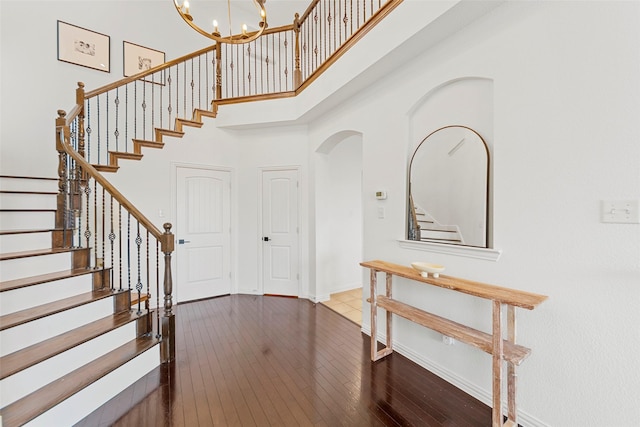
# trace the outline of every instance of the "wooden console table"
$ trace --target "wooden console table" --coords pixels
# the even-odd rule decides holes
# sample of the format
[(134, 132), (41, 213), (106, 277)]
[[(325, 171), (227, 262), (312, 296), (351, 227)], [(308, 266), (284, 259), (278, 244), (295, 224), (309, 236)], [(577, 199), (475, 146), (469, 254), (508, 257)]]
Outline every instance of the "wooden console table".
[[(515, 306), (531, 310), (546, 300), (547, 296), (441, 275), (437, 278), (431, 277), (422, 277), (418, 271), (410, 267), (376, 260), (359, 264), (370, 269), (370, 297), (367, 301), (371, 302), (371, 360), (376, 361), (392, 353), (393, 349), (392, 338), (392, 314), (398, 315), (447, 336), (476, 347), (492, 355), (493, 382), (492, 387), (492, 426), (517, 426), (516, 396), (516, 367), (532, 352), (529, 348), (516, 344), (516, 325)], [(470, 327), (419, 309), (405, 303), (392, 299), (392, 279), (393, 275), (491, 300), (493, 304), (492, 317), (492, 333), (488, 334)], [(386, 309), (386, 346), (382, 350), (377, 350), (377, 308)], [(507, 420), (503, 425), (502, 402), (502, 380), (503, 376), (502, 365), (503, 359), (507, 364), (507, 393), (508, 415)], [(386, 272), (386, 295), (377, 295), (377, 272)], [(502, 305), (507, 305), (506, 339), (503, 339)]]

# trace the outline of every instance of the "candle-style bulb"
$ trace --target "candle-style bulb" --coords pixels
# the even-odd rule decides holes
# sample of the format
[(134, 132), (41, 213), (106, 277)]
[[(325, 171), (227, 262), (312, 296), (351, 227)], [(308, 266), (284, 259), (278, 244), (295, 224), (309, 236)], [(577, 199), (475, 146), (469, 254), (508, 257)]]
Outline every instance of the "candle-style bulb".
[(246, 24), (242, 24), (242, 34), (245, 35), (247, 34), (247, 26)]
[(217, 20), (214, 19), (213, 22), (214, 32), (217, 33), (219, 32), (218, 24)]
[(183, 5), (185, 9), (185, 13), (188, 14), (189, 14), (189, 3), (188, 1), (184, 1)]

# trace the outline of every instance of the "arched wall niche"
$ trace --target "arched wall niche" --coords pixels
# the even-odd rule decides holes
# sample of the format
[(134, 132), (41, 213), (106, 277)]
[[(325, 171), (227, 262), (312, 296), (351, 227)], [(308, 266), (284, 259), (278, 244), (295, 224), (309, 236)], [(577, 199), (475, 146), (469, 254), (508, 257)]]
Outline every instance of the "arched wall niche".
[[(462, 77), (447, 81), (431, 89), (413, 105), (408, 112), (410, 141), (408, 145), (407, 162), (407, 234), (411, 240), (416, 237), (412, 235), (411, 204), (409, 199), (410, 191), (409, 184), (411, 177), (410, 165), (415, 168), (421, 165), (410, 164), (416, 150), (427, 136), (442, 128), (453, 126), (460, 126), (470, 128), (480, 136), (486, 146), (488, 157), (488, 182), (486, 200), (486, 241), (481, 244), (470, 244), (469, 246), (492, 248), (493, 244), (492, 231), (493, 227), (492, 220), (492, 196), (493, 166), (493, 79), (478, 77)], [(437, 185), (437, 183), (420, 183), (420, 185)], [(416, 183), (413, 183), (413, 191), (416, 191)]]
[(315, 186), (316, 296), (327, 299), (330, 294), (362, 286), (361, 281), (362, 241), (363, 228), (362, 217), (362, 150), (363, 134), (352, 130), (344, 130), (333, 134), (320, 144), (314, 153), (315, 175)]

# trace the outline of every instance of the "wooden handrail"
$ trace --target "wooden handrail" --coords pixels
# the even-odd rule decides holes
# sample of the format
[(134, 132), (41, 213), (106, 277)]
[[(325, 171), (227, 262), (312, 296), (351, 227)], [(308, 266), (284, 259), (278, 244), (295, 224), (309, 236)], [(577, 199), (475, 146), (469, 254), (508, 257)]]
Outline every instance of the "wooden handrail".
[(299, 19), (300, 24), (302, 24), (306, 19), (315, 7), (319, 2), (319, 0), (313, 0)]
[(203, 54), (217, 49), (217, 45), (213, 45), (172, 60), (137, 74), (125, 78), (91, 91), (85, 93), (85, 100), (107, 92), (116, 88), (163, 70)]
[(362, 38), (404, 0), (389, 0), (374, 14), (366, 24), (360, 27), (328, 58), (310, 75), (308, 76), (296, 90), (296, 95), (300, 93), (322, 74)]
[[(60, 136), (60, 143), (57, 148), (60, 148), (76, 161), (83, 171), (87, 173), (97, 182), (124, 208), (159, 241), (161, 242), (163, 252), (167, 252), (165, 249), (173, 246), (173, 241), (169, 242), (167, 236), (171, 236), (171, 240), (173, 235), (162, 232), (121, 193), (101, 174), (89, 163), (85, 159), (85, 158), (75, 151), (70, 143), (70, 136), (68, 132), (68, 126), (62, 126), (58, 125), (56, 130)], [(58, 110), (59, 118), (66, 120), (66, 112), (62, 110)]]

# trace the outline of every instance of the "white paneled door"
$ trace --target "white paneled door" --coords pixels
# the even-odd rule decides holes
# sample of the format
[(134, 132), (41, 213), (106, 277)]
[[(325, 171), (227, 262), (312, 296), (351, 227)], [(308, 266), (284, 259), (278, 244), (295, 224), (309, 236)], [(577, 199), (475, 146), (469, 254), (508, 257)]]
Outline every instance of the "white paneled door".
[(288, 169), (286, 170), (262, 170), (262, 259), (263, 293), (268, 294), (299, 296), (299, 260), (298, 175), (297, 169)]
[(177, 282), (174, 286), (177, 303), (178, 302), (229, 294), (231, 290), (231, 261), (230, 254), (231, 230), (230, 171), (182, 167), (177, 167), (177, 226), (175, 230), (177, 241), (176, 249), (177, 255)]

